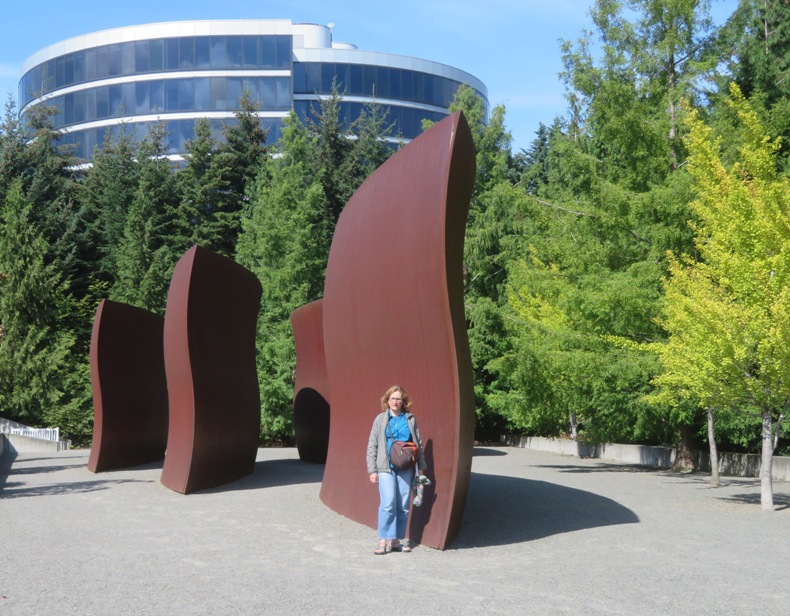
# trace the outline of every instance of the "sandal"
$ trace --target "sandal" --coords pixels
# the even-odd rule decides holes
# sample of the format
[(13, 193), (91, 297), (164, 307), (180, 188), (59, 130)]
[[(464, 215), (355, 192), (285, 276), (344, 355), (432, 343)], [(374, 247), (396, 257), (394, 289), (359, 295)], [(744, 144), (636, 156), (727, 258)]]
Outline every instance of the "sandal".
[(412, 552), (412, 548), (407, 544), (401, 547), (401, 551), (405, 553), (410, 553)]
[(400, 552), (404, 551), (404, 546), (397, 540), (396, 540), (391, 543), (391, 547), (390, 548), (392, 552)]
[(387, 553), (386, 546), (386, 541), (381, 541), (378, 546), (374, 550), (374, 554), (377, 555), (384, 555)]

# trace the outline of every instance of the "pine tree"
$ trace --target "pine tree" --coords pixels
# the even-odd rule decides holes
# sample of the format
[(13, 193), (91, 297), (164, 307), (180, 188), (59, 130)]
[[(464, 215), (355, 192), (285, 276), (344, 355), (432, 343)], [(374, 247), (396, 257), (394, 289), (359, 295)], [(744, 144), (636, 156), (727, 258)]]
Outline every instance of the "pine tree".
[(217, 219), (218, 213), (222, 211), (224, 203), (231, 197), (229, 189), (230, 183), (228, 179), (223, 178), (217, 159), (220, 147), (212, 135), (210, 122), (206, 119), (198, 119), (195, 125), (195, 138), (186, 143), (186, 164), (177, 174), (181, 203), (181, 216), (184, 220), (185, 227), (189, 229), (190, 243), (198, 245), (216, 252), (221, 252), (225, 241), (224, 227)]
[(55, 264), (45, 262), (48, 249), (46, 239), (32, 218), (33, 204), (23, 193), (21, 180), (16, 180), (9, 185), (0, 216), (0, 412), (6, 417), (39, 426), (44, 421), (49, 409), (57, 407), (67, 399), (68, 381), (78, 362), (71, 354), (74, 344), (74, 335), (63, 327), (63, 316), (70, 312), (68, 286)]
[(77, 199), (79, 203), (82, 230), (75, 247), (81, 270), (86, 272), (84, 285), (91, 289), (85, 294), (90, 294), (96, 304), (106, 296), (108, 290), (116, 283), (118, 276), (117, 251), (123, 237), (125, 221), (137, 188), (139, 167), (137, 160), (137, 148), (131, 136), (124, 131), (114, 138), (109, 131), (101, 148), (97, 148), (91, 160), (91, 166), (84, 171), (84, 177), (78, 186)]
[(293, 310), (321, 296), (330, 240), (330, 226), (321, 186), (312, 171), (312, 160), (316, 146), (316, 141), (293, 113), (286, 119), (279, 147), (280, 156), (266, 160), (255, 186), (254, 195), (249, 212), (243, 219), (243, 231), (239, 238), (237, 249), (237, 260), (256, 274), (264, 287), (257, 334), (258, 365), (262, 409), (261, 428), (263, 439), (289, 439), (292, 433), (293, 374), (295, 367), (295, 352), (289, 316)]
[(307, 118), (306, 124), (311, 133), (316, 137), (315, 172), (323, 190), (324, 198), (333, 228), (343, 208), (358, 185), (346, 172), (349, 158), (353, 149), (349, 128), (341, 115), (341, 107), (342, 97), (337, 84), (333, 81), (330, 95), (320, 100), (318, 109), (312, 109), (312, 116)]
[(163, 313), (170, 279), (174, 265), (187, 249), (189, 240), (184, 235), (177, 212), (179, 201), (175, 187), (175, 176), (170, 162), (164, 154), (164, 129), (162, 125), (155, 125), (140, 145), (138, 183), (133, 200), (127, 213), (123, 236), (118, 249), (118, 279), (112, 289), (112, 298), (158, 313)]
[(211, 219), (213, 246), (208, 246), (220, 254), (230, 257), (234, 254), (241, 223), (242, 212), (249, 205), (251, 188), (261, 165), (268, 155), (267, 140), (267, 131), (262, 128), (258, 114), (259, 108), (245, 90), (240, 101), (240, 108), (235, 114), (235, 121), (223, 127), (225, 142), (213, 157), (216, 166), (213, 172), (223, 186), (217, 187), (224, 191), (223, 198), (217, 202)]

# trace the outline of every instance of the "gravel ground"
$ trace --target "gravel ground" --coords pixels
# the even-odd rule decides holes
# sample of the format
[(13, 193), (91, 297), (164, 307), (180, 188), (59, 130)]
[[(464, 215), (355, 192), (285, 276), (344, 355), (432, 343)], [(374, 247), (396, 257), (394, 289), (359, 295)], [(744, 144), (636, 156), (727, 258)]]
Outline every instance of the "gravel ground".
[(372, 555), (376, 532), (330, 511), (318, 498), (323, 467), (299, 462), (295, 449), (260, 449), (254, 474), (222, 488), (183, 496), (160, 485), (161, 464), (95, 475), (87, 471), (88, 450), (21, 455), (0, 464), (0, 615), (39, 615), (366, 614), (393, 611), (400, 604), (406, 613), (454, 615), (484, 612), (490, 614), (736, 614), (787, 615), (790, 611), (790, 483), (774, 484), (776, 512), (760, 511), (758, 480), (725, 478), (723, 487), (709, 489), (705, 475), (685, 475), (598, 460), (579, 459), (515, 448), (476, 448), (469, 497), (460, 534), (447, 551), (418, 546), (412, 554)]

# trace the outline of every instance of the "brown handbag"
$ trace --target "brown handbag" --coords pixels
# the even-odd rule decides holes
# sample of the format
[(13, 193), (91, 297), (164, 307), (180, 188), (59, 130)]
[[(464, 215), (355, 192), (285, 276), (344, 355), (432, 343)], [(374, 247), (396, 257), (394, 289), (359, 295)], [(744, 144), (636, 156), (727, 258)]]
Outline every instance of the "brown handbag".
[(415, 443), (412, 442), (394, 441), (390, 449), (390, 463), (396, 468), (403, 470), (414, 467), (416, 463), (418, 454), (418, 449)]

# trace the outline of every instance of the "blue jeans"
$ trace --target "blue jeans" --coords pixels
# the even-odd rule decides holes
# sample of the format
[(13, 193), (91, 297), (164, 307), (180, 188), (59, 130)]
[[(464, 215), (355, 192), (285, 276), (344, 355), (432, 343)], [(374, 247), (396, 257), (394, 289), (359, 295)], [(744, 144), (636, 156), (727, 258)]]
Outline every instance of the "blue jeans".
[(412, 480), (414, 475), (414, 468), (402, 470), (396, 469), (390, 473), (380, 472), (378, 476), (378, 482), (380, 497), (380, 505), (378, 515), (378, 535), (380, 540), (404, 539), (405, 537), (410, 505), (409, 500)]

